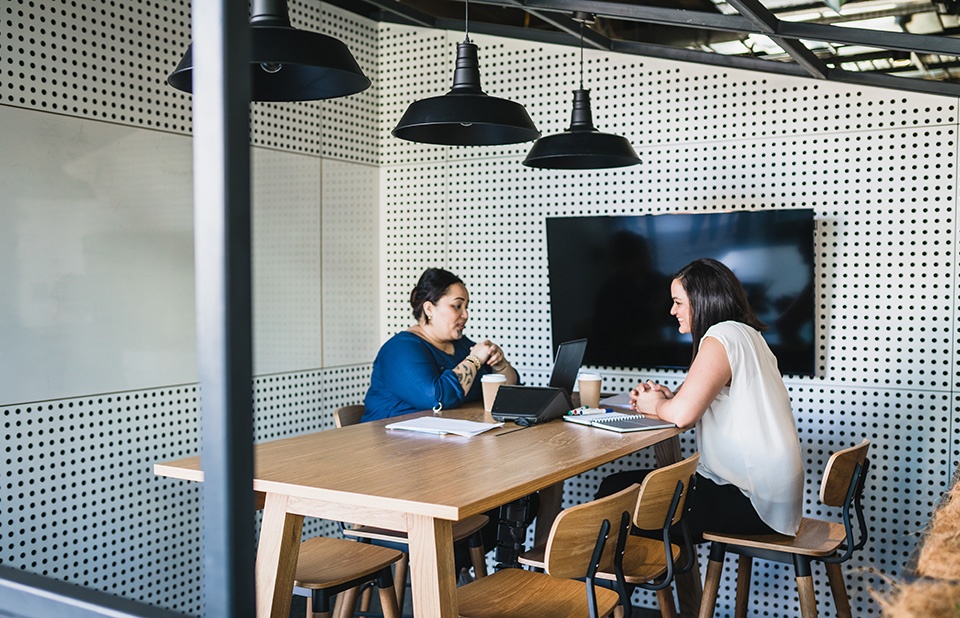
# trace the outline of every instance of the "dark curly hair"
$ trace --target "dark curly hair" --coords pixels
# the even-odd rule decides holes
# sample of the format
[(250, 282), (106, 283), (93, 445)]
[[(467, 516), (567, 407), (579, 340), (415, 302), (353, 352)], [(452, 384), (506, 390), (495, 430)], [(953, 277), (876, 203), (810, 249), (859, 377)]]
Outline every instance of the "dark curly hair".
[(711, 326), (724, 321), (737, 321), (748, 325), (761, 332), (767, 329), (767, 325), (761, 322), (751, 307), (742, 284), (733, 272), (721, 262), (708, 258), (702, 258), (689, 263), (674, 275), (674, 279), (680, 281), (688, 297), (692, 319), (691, 330), (693, 341), (692, 357), (695, 358), (703, 335)]
[(423, 304), (428, 301), (435, 304), (444, 296), (450, 286), (463, 283), (460, 278), (448, 271), (437, 268), (428, 268), (423, 273), (411, 293), (410, 300), (414, 317), (419, 322), (423, 315)]

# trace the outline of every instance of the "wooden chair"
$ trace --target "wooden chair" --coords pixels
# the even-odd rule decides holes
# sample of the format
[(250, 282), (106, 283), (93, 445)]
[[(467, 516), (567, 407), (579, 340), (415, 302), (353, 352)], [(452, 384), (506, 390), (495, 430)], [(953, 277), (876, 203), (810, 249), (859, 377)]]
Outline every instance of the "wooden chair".
[(334, 419), (336, 427), (339, 428), (359, 424), (365, 409), (364, 404), (357, 404), (340, 407), (334, 413)]
[[(340, 606), (351, 608), (344, 612), (349, 618), (356, 603), (356, 596), (361, 585), (374, 582), (379, 588), (384, 618), (401, 618), (390, 567), (406, 557), (404, 553), (394, 549), (359, 544), (341, 539), (325, 537), (315, 537), (301, 543), (295, 574), (294, 586), (309, 591), (306, 613), (307, 618), (328, 618), (331, 614), (330, 600), (338, 593), (345, 592), (342, 596)], [(254, 497), (255, 510), (264, 510), (265, 493), (257, 491)]]
[(306, 613), (307, 618), (329, 618), (331, 614), (331, 600), (334, 594), (345, 593), (341, 605), (352, 609), (356, 602), (358, 587), (369, 582), (375, 582), (380, 592), (381, 608), (384, 618), (400, 618), (393, 581), (391, 566), (405, 556), (400, 551), (368, 544), (362, 544), (335, 538), (315, 537), (301, 543), (295, 575), (294, 586), (309, 590), (311, 594), (308, 598)]
[[(405, 532), (363, 525), (347, 526), (341, 524), (341, 532), (345, 537), (394, 549), (404, 552), (403, 558), (397, 563), (395, 578), (400, 585), (396, 586), (397, 604), (402, 609), (404, 605), (408, 563), (407, 549), (408, 545), (407, 535)], [(480, 531), (488, 524), (489, 518), (485, 515), (478, 515), (454, 523), (453, 528), (454, 543), (466, 539), (475, 575), (478, 579), (487, 576), (485, 554)], [(334, 412), (335, 427), (340, 428), (358, 424), (365, 410), (363, 403), (339, 408)]]
[[(612, 570), (603, 569), (596, 574), (597, 579), (617, 581), (626, 618), (632, 616), (630, 598), (634, 586), (656, 591), (662, 617), (676, 618), (677, 613), (672, 592), (672, 582), (676, 574), (688, 571), (692, 566), (696, 555), (685, 523), (682, 518), (699, 459), (698, 453), (685, 460), (650, 472), (639, 487), (638, 500), (633, 510), (632, 533), (641, 530), (658, 532), (660, 539), (632, 534), (622, 536), (617, 551), (619, 557)], [(680, 524), (684, 537), (687, 562), (677, 570), (676, 565), (681, 553), (681, 547), (671, 542), (669, 534), (670, 528)], [(539, 568), (545, 567), (543, 546), (534, 548), (520, 557), (520, 563)]]
[[(865, 439), (860, 445), (835, 452), (828, 461), (821, 481), (820, 500), (826, 506), (841, 507), (843, 523), (832, 522), (803, 517), (796, 537), (775, 534), (765, 535), (736, 535), (704, 532), (704, 539), (711, 541), (710, 557), (699, 616), (703, 618), (711, 617), (714, 613), (725, 554), (728, 550), (739, 554), (735, 617), (742, 618), (746, 616), (752, 563), (753, 557), (794, 564), (802, 618), (816, 618), (817, 612), (811, 569), (812, 561), (824, 562), (839, 618), (851, 618), (851, 610), (840, 565), (851, 557), (853, 552), (862, 548), (868, 538), (860, 499), (870, 462), (866, 457), (870, 442)], [(855, 514), (859, 534), (855, 541), (852, 519)]]
[(522, 617), (581, 618), (585, 616), (596, 618), (610, 615), (620, 603), (621, 596), (617, 591), (593, 585), (598, 571), (613, 572), (619, 538), (629, 530), (630, 514), (635, 509), (640, 486), (634, 485), (615, 494), (561, 511), (554, 522), (544, 549), (544, 573), (517, 568), (507, 568), (458, 588), (460, 616), (467, 618), (518, 618)]

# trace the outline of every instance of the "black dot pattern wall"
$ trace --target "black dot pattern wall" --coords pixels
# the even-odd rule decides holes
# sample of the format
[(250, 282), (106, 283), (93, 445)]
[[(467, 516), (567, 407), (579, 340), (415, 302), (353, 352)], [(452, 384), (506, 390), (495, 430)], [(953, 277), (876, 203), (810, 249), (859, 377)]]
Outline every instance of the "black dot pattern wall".
[[(172, 296), (191, 310), (165, 314), (141, 339), (177, 347), (176, 354), (150, 349), (132, 359), (105, 340), (69, 368), (70, 384), (95, 384), (100, 394), (49, 387), (32, 397), (4, 398), (10, 389), (0, 388), (2, 443), (0, 491), (0, 563), (194, 615), (204, 614), (200, 485), (153, 476), (152, 464), (198, 453), (199, 385), (143, 380), (151, 365), (195, 355), (193, 337), (192, 310), (192, 216), (189, 211), (191, 98), (164, 83), (190, 42), (190, 5), (188, 1), (119, 3), (110, 1), (4, 0), (0, 4), (0, 134), (10, 136), (39, 130), (29, 147), (59, 149), (57, 157), (23, 159), (35, 182), (0, 183), (0, 227), (4, 232), (1, 253), (6, 271), (32, 267), (32, 281), (56, 280), (66, 272), (79, 271), (78, 284), (99, 286), (100, 306), (136, 307), (128, 297), (141, 288), (126, 282), (103, 281), (89, 256), (113, 238), (154, 248), (159, 277), (149, 277), (150, 298), (160, 304)], [(362, 401), (380, 337), (379, 240), (378, 24), (314, 0), (290, 0), (290, 14), (294, 27), (332, 34), (346, 43), (374, 85), (364, 93), (334, 101), (251, 105), (254, 283), (255, 437), (258, 442), (332, 428), (334, 408)], [(8, 290), (0, 304), (1, 356), (61, 358), (56, 349), (70, 344), (39, 328), (21, 329), (6, 316), (31, 313), (20, 290)], [(43, 244), (42, 260), (26, 259), (24, 249), (47, 220), (14, 214), (41, 210), (52, 200), (72, 201), (77, 219), (97, 221), (104, 232), (100, 236), (58, 235), (70, 242)], [(308, 518), (303, 536), (337, 534), (335, 523)], [(109, 374), (102, 359), (116, 369), (116, 390), (82, 377), (94, 371)], [(87, 304), (71, 302), (73, 321), (99, 317)], [(50, 307), (44, 286), (25, 285), (27, 298)], [(65, 162), (63, 174), (43, 175), (39, 161)], [(141, 369), (133, 379), (120, 375), (134, 363)], [(188, 333), (185, 344), (165, 332)], [(18, 232), (26, 219), (33, 235)], [(7, 374), (0, 382), (8, 384), (19, 376)], [(11, 132), (13, 124), (30, 128)]]
[[(198, 407), (199, 392), (197, 385), (182, 386), (4, 407), (0, 408), (3, 442), (0, 525), (0, 563), (199, 616), (202, 610), (201, 582), (200, 485), (154, 476), (152, 464), (195, 455), (199, 450)], [(357, 401), (358, 386), (369, 378), (369, 366), (260, 377), (254, 383), (256, 420), (255, 440), (262, 441), (333, 428), (332, 410)], [(307, 519), (303, 537), (335, 534), (334, 522)]]
[[(897, 577), (958, 461), (957, 268), (956, 184), (958, 107), (955, 99), (823, 83), (586, 50), (585, 87), (590, 88), (597, 128), (629, 137), (643, 162), (629, 169), (583, 172), (534, 171), (519, 164), (529, 145), (455, 148), (411, 144), (388, 135), (411, 100), (444, 94), (451, 85), (456, 44), (464, 33), (380, 25), (316, 1), (291, 1), (293, 25), (333, 34), (347, 43), (374, 86), (362, 94), (332, 102), (252, 104), (251, 140), (254, 146), (256, 332), (257, 378), (253, 386), (258, 441), (329, 428), (333, 408), (361, 401), (380, 337), (410, 325), (408, 293), (425, 266), (446, 266), (464, 278), (471, 293), (470, 335), (500, 342), (529, 385), (545, 383), (552, 363), (544, 220), (550, 216), (686, 212), (809, 207), (816, 211), (818, 377), (788, 381), (804, 451), (808, 514), (820, 514), (816, 486), (829, 452), (870, 437), (874, 465), (866, 505), (872, 541), (846, 572), (856, 616), (879, 615), (868, 589), (885, 585), (870, 569)], [(152, 462), (196, 453), (197, 385), (145, 384), (100, 394), (0, 402), (3, 430), (0, 523), (0, 562), (197, 615), (203, 610), (198, 486), (152, 476)], [(72, 121), (84, 131), (93, 122), (182, 138), (191, 131), (190, 98), (163, 83), (190, 40), (189, 2), (5, 1), (0, 4), (0, 123), (26, 112)], [(579, 84), (579, 55), (576, 49), (471, 34), (478, 45), (484, 91), (524, 103), (544, 135), (569, 125), (572, 90)], [(798, 616), (791, 569), (757, 563), (750, 612), (763, 615)], [(652, 463), (650, 454), (640, 453), (567, 482), (566, 504), (586, 501), (607, 472)], [(683, 372), (640, 373), (604, 366), (605, 389), (622, 390), (647, 377), (678, 386)], [(732, 579), (727, 573), (717, 615), (732, 614)], [(310, 521), (304, 534), (333, 534), (330, 522)], [(820, 612), (830, 616), (833, 602), (823, 593)], [(694, 448), (691, 434), (682, 439), (686, 453)], [(818, 571), (816, 586), (826, 591), (826, 580)], [(18, 257), (4, 245), (3, 259)]]
[[(383, 28), (380, 41), (385, 216), (388, 329), (392, 333), (409, 325), (407, 296), (421, 269), (431, 264), (450, 268), (464, 279), (472, 297), (468, 335), (499, 341), (528, 384), (544, 384), (552, 365), (545, 227), (546, 217), (813, 207), (817, 223), (815, 240), (818, 365), (816, 377), (787, 380), (801, 439), (806, 475), (806, 513), (813, 516), (839, 517), (818, 504), (819, 479), (832, 451), (870, 439), (873, 470), (866, 489), (866, 513), (872, 541), (844, 571), (856, 616), (880, 615), (868, 589), (886, 586), (872, 569), (894, 578), (901, 573), (934, 504), (945, 488), (958, 461), (958, 411), (956, 222), (958, 105), (955, 99), (839, 85), (586, 50), (585, 83), (590, 90), (597, 127), (629, 137), (643, 162), (627, 169), (568, 172), (529, 169), (519, 164), (529, 145), (482, 148), (411, 145), (386, 136), (409, 101), (445, 92), (460, 32), (441, 37), (436, 31), (391, 26)], [(577, 49), (476, 36), (485, 92), (523, 103), (545, 135), (566, 128), (579, 69)], [(792, 567), (756, 562), (750, 615), (799, 616)], [(566, 482), (566, 504), (590, 500), (601, 478), (613, 470), (652, 465), (652, 455), (641, 453)], [(677, 387), (683, 372), (641, 372), (601, 366), (605, 389), (618, 392), (647, 377)], [(733, 615), (735, 568), (729, 560), (716, 615)], [(821, 615), (834, 612), (825, 575), (815, 571)], [(399, 58), (400, 49), (415, 49), (425, 62), (404, 64)], [(691, 433), (682, 439), (685, 454), (695, 449)], [(656, 599), (637, 593), (636, 601), (652, 607)]]
[[(182, 56), (191, 39), (189, 2), (149, 0), (129, 4), (96, 0), (84, 2), (5, 0), (2, 6), (2, 54), (0, 64), (0, 100), (2, 104), (187, 134), (191, 129), (191, 96), (172, 89), (165, 81)], [(377, 113), (377, 24), (318, 1), (294, 0), (288, 3), (292, 27), (334, 35), (345, 42), (372, 83), (371, 88), (352, 97), (321, 102), (261, 103), (251, 106), (251, 132), (253, 145), (377, 164), (377, 132), (368, 119)]]

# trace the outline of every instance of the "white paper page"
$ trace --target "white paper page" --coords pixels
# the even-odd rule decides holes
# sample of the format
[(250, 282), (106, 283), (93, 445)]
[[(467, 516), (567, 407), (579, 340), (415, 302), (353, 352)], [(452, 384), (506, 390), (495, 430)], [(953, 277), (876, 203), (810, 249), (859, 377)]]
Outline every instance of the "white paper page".
[(629, 391), (602, 399), (600, 402), (600, 407), (606, 407), (625, 412), (635, 412), (631, 406), (630, 395)]
[(440, 435), (447, 434), (453, 434), (468, 437), (499, 427), (503, 427), (503, 423), (487, 423), (430, 416), (426, 416), (388, 424), (386, 428), (421, 432)]

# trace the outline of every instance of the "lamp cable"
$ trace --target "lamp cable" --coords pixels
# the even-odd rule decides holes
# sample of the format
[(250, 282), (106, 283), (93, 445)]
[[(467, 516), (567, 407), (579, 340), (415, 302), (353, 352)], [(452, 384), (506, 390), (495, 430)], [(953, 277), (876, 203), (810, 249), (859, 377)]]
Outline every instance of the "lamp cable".
[(583, 87), (584, 63), (584, 55), (583, 34), (584, 22), (580, 20), (580, 88), (582, 91)]

